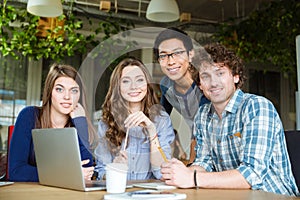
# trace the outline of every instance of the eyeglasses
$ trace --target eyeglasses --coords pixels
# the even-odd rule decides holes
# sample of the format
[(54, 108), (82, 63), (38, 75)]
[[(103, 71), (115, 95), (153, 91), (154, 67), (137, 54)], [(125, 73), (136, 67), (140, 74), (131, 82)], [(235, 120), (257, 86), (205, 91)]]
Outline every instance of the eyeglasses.
[(182, 54), (186, 52), (187, 51), (183, 50), (181, 51), (176, 51), (172, 53), (168, 54), (160, 54), (158, 57), (158, 59), (160, 62), (167, 61), (167, 58), (168, 60), (170, 56), (171, 57), (174, 59), (177, 59), (182, 57)]

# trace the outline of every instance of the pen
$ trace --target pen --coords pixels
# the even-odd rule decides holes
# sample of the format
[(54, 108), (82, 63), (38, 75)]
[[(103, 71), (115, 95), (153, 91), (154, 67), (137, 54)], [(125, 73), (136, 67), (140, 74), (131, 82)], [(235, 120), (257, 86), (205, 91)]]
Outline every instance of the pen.
[(167, 159), (165, 154), (159, 145), (158, 149), (163, 158), (166, 163), (167, 161)]

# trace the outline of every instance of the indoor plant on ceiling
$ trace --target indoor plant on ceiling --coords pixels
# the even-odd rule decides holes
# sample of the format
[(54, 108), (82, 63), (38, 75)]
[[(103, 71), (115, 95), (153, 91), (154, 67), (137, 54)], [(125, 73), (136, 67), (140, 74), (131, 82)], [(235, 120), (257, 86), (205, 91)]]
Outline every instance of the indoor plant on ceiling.
[[(103, 33), (102, 40), (103, 40), (121, 31), (127, 30), (133, 27), (133, 24), (128, 22), (124, 23), (111, 18), (104, 20), (100, 20), (98, 25), (90, 26), (95, 28), (91, 31), (89, 35), (83, 35), (77, 31), (83, 28), (83, 21), (75, 16), (73, 9), (73, 2), (69, 2), (69, 10), (67, 14), (64, 14), (56, 18), (47, 19), (29, 14), (24, 6), (17, 7), (7, 4), (7, 0), (4, 0), (3, 3), (0, 3), (2, 16), (0, 20), (0, 53), (4, 56), (10, 55), (17, 59), (21, 56), (26, 56), (33, 59), (38, 60), (42, 58), (50, 58), (53, 60), (60, 60), (67, 56), (73, 56), (76, 52), (85, 53), (87, 49), (92, 48), (101, 42), (95, 39), (97, 34)], [(42, 19), (43, 21), (52, 24), (48, 26), (41, 24)], [(87, 18), (88, 23), (92, 23), (92, 21)], [(44, 34), (40, 32), (44, 30)]]

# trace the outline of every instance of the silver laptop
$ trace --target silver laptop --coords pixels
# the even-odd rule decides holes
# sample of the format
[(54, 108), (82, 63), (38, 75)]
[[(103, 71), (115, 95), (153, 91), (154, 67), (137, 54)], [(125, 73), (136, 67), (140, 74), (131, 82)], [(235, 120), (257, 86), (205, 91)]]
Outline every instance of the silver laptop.
[(78, 140), (77, 132), (75, 128), (64, 128), (60, 129), (33, 129), (32, 134), (35, 152), (38, 173), (39, 179), (40, 184), (45, 185), (78, 190), (84, 191), (105, 190), (106, 186), (105, 181), (90, 181), (86, 183), (82, 172), (81, 159)]

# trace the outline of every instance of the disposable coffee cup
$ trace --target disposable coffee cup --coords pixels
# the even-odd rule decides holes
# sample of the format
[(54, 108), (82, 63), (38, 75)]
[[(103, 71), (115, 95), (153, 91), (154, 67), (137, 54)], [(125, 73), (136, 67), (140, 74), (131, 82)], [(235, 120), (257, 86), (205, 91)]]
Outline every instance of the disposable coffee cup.
[(126, 164), (122, 163), (110, 163), (106, 165), (106, 189), (108, 193), (121, 193), (125, 192), (127, 179), (127, 175), (128, 167)]

